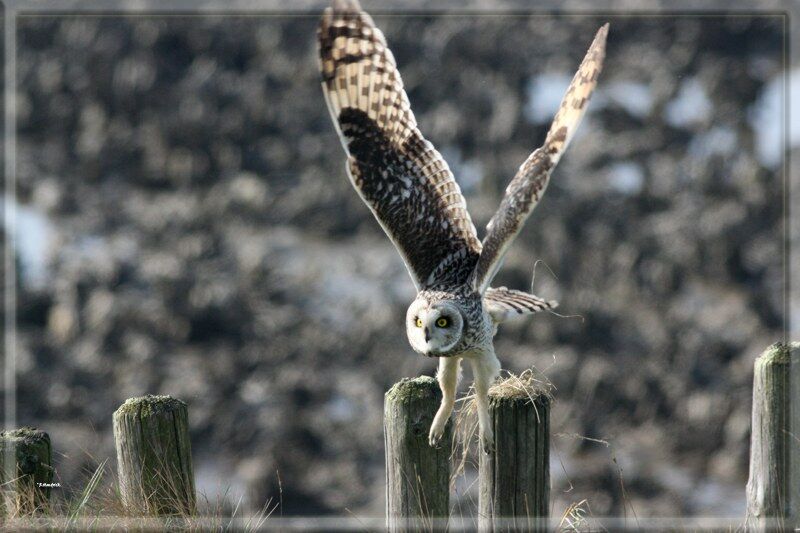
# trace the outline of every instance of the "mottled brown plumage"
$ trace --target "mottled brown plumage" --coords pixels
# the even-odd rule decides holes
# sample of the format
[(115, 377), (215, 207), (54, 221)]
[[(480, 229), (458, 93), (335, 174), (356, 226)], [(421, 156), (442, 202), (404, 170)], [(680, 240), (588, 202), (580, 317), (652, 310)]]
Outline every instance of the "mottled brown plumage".
[(585, 57), (573, 79), (562, 101), (542, 147), (534, 151), (522, 165), (508, 186), (499, 208), (487, 226), (487, 234), (483, 241), (483, 249), (474, 273), (473, 286), (481, 293), (485, 292), (495, 275), (509, 246), (540, 199), (548, 184), (551, 173), (576, 131), (585, 112), (590, 97), (595, 87), (603, 64), (608, 27), (606, 23), (597, 33)]
[(319, 28), (319, 50), (324, 94), (348, 156), (348, 173), (356, 189), (370, 208), (403, 257), (417, 289), (449, 289), (465, 283), (476, 265), (481, 246), (461, 192), (446, 162), (419, 131), (391, 51), (387, 48), (384, 36), (366, 13), (361, 12), (357, 3), (343, 1), (326, 10)]
[(319, 56), (323, 93), (347, 155), (347, 171), (352, 183), (402, 256), (419, 294), (406, 312), (406, 329), (411, 346), (420, 353), (441, 358), (437, 374), (444, 398), (430, 430), (430, 443), (437, 444), (452, 410), (460, 360), (467, 359), (472, 364), (483, 446), (490, 451), (493, 439), (488, 417), (488, 387), (501, 369), (491, 341), (499, 322), (513, 315), (530, 314), (555, 307), (555, 303), (521, 291), (489, 287), (508, 248), (545, 191), (549, 177), (579, 125), (602, 68), (608, 25), (601, 27), (562, 102), (542, 147), (534, 151), (511, 181), (496, 214), (491, 218), (483, 244), (479, 240), (457, 183), (445, 160), (419, 131), (392, 54), (383, 35), (355, 0), (337, 0), (325, 11), (318, 32)]

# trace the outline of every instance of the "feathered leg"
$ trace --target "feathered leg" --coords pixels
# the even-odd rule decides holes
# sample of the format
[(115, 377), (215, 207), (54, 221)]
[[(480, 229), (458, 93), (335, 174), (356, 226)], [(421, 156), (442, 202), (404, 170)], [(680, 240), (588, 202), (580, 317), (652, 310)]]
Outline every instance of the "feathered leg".
[(437, 374), (437, 378), (442, 392), (442, 401), (432, 423), (429, 435), (429, 444), (434, 447), (438, 445), (443, 435), (446, 424), (452, 412), (454, 406), (456, 389), (459, 379), (461, 357), (449, 357), (447, 358), (440, 358)]
[(489, 388), (499, 374), (501, 366), (493, 350), (491, 349), (482, 352), (471, 360), (474, 379), (474, 386), (477, 404), (479, 426), (480, 430), (482, 446), (485, 453), (491, 453), (494, 449), (494, 439), (490, 416), (489, 414), (488, 393)]

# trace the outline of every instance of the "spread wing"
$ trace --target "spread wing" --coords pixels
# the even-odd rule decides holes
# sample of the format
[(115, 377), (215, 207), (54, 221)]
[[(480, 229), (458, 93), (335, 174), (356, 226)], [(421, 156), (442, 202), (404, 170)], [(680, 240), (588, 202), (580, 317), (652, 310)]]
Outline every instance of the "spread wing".
[(533, 152), (523, 164), (507, 188), (499, 208), (487, 226), (487, 234), (483, 242), (483, 249), (472, 279), (473, 287), (481, 293), (485, 293), (501, 264), (506, 251), (545, 191), (551, 173), (578, 127), (603, 65), (608, 24), (600, 28), (567, 91), (547, 135), (544, 145)]
[(477, 262), (481, 247), (463, 197), (446, 162), (419, 131), (392, 54), (382, 33), (355, 0), (335, 0), (332, 7), (325, 11), (318, 32), (319, 55), (323, 91), (334, 122), (348, 156), (347, 169), (352, 183), (399, 251), (418, 290), (423, 289), (453, 287), (467, 282)]
[(556, 308), (558, 304), (555, 300), (547, 301), (535, 295), (516, 290), (512, 290), (505, 287), (489, 288), (484, 295), (484, 307), (493, 319), (495, 323), (499, 323), (514, 315), (525, 315)]

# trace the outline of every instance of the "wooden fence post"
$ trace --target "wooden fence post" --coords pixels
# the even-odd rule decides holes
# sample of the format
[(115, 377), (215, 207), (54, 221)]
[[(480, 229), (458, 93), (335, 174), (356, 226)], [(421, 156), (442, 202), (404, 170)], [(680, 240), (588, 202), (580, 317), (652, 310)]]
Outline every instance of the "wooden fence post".
[(800, 401), (800, 343), (795, 342), (788, 345), (780, 343), (773, 344), (755, 361), (754, 370), (750, 465), (750, 472), (747, 487), (747, 504), (748, 526), (761, 529), (784, 529), (789, 530), (798, 525), (800, 505)]
[(50, 439), (47, 433), (31, 428), (23, 428), (0, 433), (0, 482), (3, 486), (3, 493), (9, 496), (3, 498), (2, 514), (29, 514), (48, 505), (51, 487), (53, 481), (52, 454)]
[(495, 441), (493, 454), (480, 453), (479, 472), (479, 530), (484, 531), (513, 531), (548, 530), (550, 478), (549, 471), (549, 415), (551, 399), (550, 393), (512, 376), (489, 389), (490, 411)]
[(452, 422), (448, 423), (439, 448), (432, 448), (428, 442), (428, 434), (434, 416), (441, 400), (441, 393), (435, 379), (426, 376), (413, 379), (404, 379), (393, 386), (385, 395), (384, 410), (384, 430), (386, 461), (386, 504), (387, 526), (390, 531), (427, 530), (439, 529), (449, 515), (449, 487), (450, 459), (452, 444)]
[(123, 503), (130, 512), (151, 515), (184, 515), (195, 513), (195, 491), (188, 431), (188, 411), (185, 403), (169, 396), (148, 396), (126, 400), (113, 415), (113, 429), (117, 454), (119, 485)]

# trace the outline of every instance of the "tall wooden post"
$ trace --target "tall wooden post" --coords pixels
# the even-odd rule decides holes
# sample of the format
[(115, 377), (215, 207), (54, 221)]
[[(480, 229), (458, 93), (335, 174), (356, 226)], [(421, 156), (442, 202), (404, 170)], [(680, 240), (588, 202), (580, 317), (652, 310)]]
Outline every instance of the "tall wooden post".
[(551, 401), (549, 393), (527, 386), (512, 386), (508, 383), (519, 379), (512, 377), (489, 390), (490, 412), (494, 435), (494, 453), (480, 453), (479, 474), (479, 530), (484, 531), (514, 531), (547, 530), (550, 485), (549, 464), (549, 416)]
[(124, 505), (132, 513), (152, 515), (183, 515), (195, 513), (195, 491), (188, 431), (188, 411), (185, 403), (169, 396), (148, 396), (128, 399), (113, 415), (113, 427), (117, 456), (120, 491)]
[(2, 514), (29, 514), (47, 506), (53, 481), (52, 454), (50, 439), (47, 433), (31, 428), (22, 428), (0, 433), (0, 483), (2, 492), (7, 496), (3, 498)]
[(800, 525), (800, 397), (800, 342), (787, 345), (780, 343), (773, 344), (755, 361), (754, 370), (750, 471), (747, 487), (747, 501), (748, 523), (752, 528), (790, 530)]
[(386, 461), (386, 503), (387, 527), (391, 531), (426, 530), (440, 529), (449, 514), (449, 489), (450, 459), (452, 443), (452, 429), (449, 421), (439, 449), (431, 447), (428, 442), (428, 434), (434, 416), (441, 400), (441, 394), (436, 380), (430, 377), (421, 377), (413, 379), (404, 379), (393, 386), (385, 395), (384, 410), (384, 430)]

